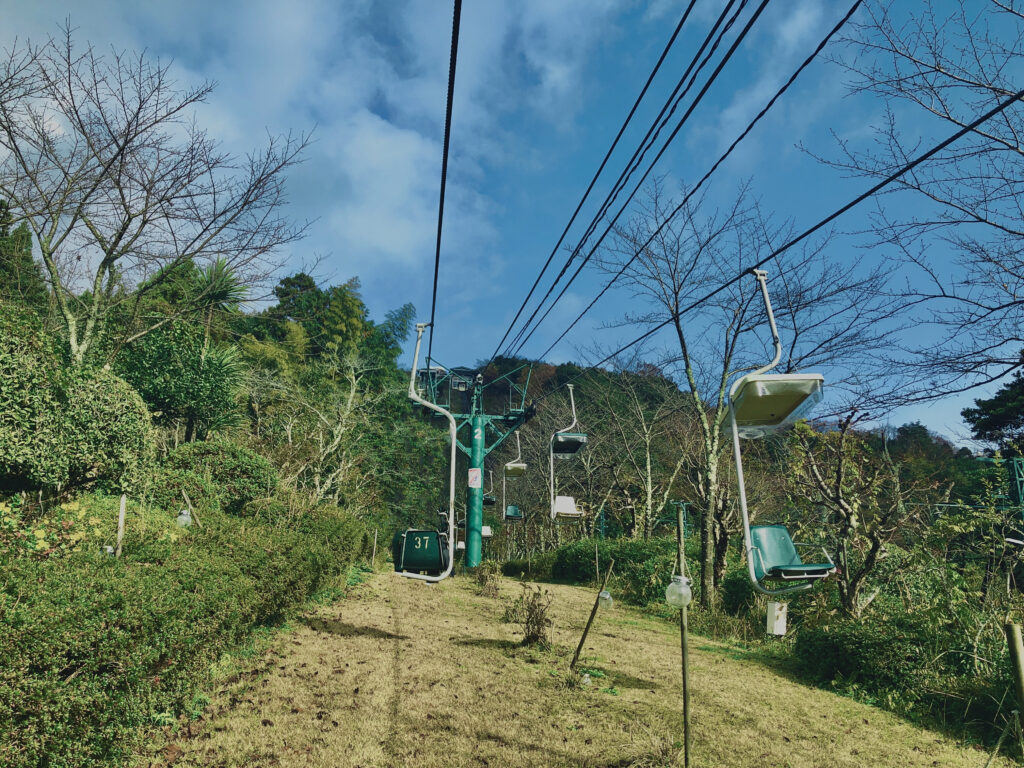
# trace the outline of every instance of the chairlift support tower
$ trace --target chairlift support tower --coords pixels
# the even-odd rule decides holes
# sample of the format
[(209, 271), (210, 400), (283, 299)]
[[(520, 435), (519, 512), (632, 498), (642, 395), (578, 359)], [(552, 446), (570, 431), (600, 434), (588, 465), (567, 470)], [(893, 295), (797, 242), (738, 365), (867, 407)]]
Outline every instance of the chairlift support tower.
[[(532, 362), (520, 366), (487, 383), (480, 372), (473, 374), (462, 369), (434, 368), (428, 370), (422, 382), (423, 398), (437, 405), (443, 405), (451, 411), (452, 392), (468, 394), (468, 412), (451, 412), (456, 422), (454, 443), (469, 458), (469, 475), (480, 477), (479, 487), (472, 487), (467, 481), (467, 496), (464, 565), (470, 569), (479, 566), (482, 558), (484, 489), (483, 488), (484, 459), (534, 415), (535, 407), (526, 403), (527, 391), (532, 373)], [(486, 413), (484, 391), (502, 383), (509, 386), (509, 402), (503, 413)], [(516, 383), (515, 376), (525, 369), (527, 377), (522, 385)]]

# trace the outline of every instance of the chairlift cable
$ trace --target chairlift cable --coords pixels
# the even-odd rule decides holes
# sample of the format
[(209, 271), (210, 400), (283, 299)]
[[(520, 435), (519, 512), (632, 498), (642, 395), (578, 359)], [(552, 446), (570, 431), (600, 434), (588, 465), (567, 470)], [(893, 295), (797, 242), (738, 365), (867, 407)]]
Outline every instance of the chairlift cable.
[(435, 320), (444, 208), (449, 151), (452, 112), (461, 14), (462, 0), (454, 0), (453, 18), (445, 121), (442, 160), (435, 256), (430, 322), (430, 330), (426, 360), (426, 369), (430, 371)]
[[(558, 284), (636, 171), (642, 164), (647, 153), (654, 144), (694, 84), (698, 75), (704, 68), (717, 50), (725, 36), (749, 1), (741, 0), (735, 13), (729, 17), (736, 0), (729, 0), (710, 29), (642, 139), (616, 180), (578, 242), (571, 252), (561, 270), (529, 317), (506, 348), (508, 354), (514, 354), (524, 346), (523, 337)], [(712, 50), (705, 56), (709, 43)], [(725, 27), (720, 29), (724, 21)]]
[[(736, 0), (729, 0), (677, 82), (616, 180), (576, 246), (571, 249), (569, 256), (545, 294), (522, 327), (508, 344), (507, 351), (514, 349), (524, 333), (545, 303), (601, 220), (635, 171), (669, 119), (665, 113), (673, 114), (693, 83), (688, 84), (682, 95), (678, 95), (709, 44), (718, 35), (714, 48), (718, 46), (726, 31), (718, 32), (720, 26), (727, 17)], [(509, 334), (513, 329), (529, 299), (529, 295), (510, 325), (497, 349), (500, 350)], [(568, 226), (547, 261), (550, 262), (568, 231)], [(539, 277), (530, 293), (531, 296), (541, 278)], [(741, 0), (741, 10), (749, 0)]]
[(563, 387), (582, 377), (590, 369), (600, 366), (650, 337), (673, 322), (736, 283), (753, 271), (762, 267), (790, 248), (798, 244), (842, 215), (874, 195), (918, 166), (1005, 110), (1015, 103), (1024, 100), (1024, 89), (1021, 89), (995, 107), (961, 128), (941, 142), (901, 167), (867, 190), (800, 234), (776, 249), (759, 261), (744, 269), (728, 281), (680, 310), (632, 341), (624, 345), (557, 387), (537, 399), (538, 404)]
[(864, 0), (856, 0), (845, 15), (828, 33), (825, 37), (753, 119), (722, 155), (663, 221), (654, 232), (615, 275), (610, 279), (597, 295), (579, 314), (561, 334), (537, 359), (544, 359), (593, 307), (634, 262), (661, 231), (682, 209), (752, 130), (756, 125), (773, 107), (778, 100), (822, 51), (832, 38), (848, 21), (860, 6)]
[(515, 354), (519, 354), (525, 345), (580, 274), (615, 225), (660, 159), (665, 153), (688, 119), (717, 78), (771, 0), (763, 0), (760, 4), (732, 44), (705, 84), (672, 132), (659, 152), (626, 200), (604, 230), (555, 299), (549, 306), (543, 315), (524, 337), (517, 348)]
[(695, 5), (698, 0), (691, 0), (688, 5), (632, 107), (585, 192), (548, 257), (534, 283), (505, 333), (492, 354), (490, 360), (494, 360), (523, 312), (555, 256), (615, 149), (671, 49)]

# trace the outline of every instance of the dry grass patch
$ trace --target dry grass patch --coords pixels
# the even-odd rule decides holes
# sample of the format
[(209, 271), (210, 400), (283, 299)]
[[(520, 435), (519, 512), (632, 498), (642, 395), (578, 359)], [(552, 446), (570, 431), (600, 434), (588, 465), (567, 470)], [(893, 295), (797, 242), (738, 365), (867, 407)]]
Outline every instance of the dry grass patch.
[[(591, 676), (589, 686), (566, 670), (594, 596), (591, 590), (551, 585), (551, 646), (546, 649), (524, 647), (514, 626), (501, 621), (505, 606), (522, 592), (518, 583), (502, 580), (500, 601), (480, 596), (469, 578), (432, 586), (388, 574), (374, 577), (339, 603), (314, 610), (265, 657), (266, 672), (238, 679), (214, 695), (208, 719), (173, 740), (174, 766), (325, 766), (416, 766), (422, 768), (465, 766), (660, 766), (680, 763), (681, 723), (677, 635), (669, 625), (620, 607), (597, 616), (581, 662), (581, 673)], [(758, 664), (716, 652), (717, 644), (700, 640), (711, 651), (692, 651), (694, 766), (826, 768), (874, 766), (979, 766), (985, 756), (871, 707), (787, 680)]]

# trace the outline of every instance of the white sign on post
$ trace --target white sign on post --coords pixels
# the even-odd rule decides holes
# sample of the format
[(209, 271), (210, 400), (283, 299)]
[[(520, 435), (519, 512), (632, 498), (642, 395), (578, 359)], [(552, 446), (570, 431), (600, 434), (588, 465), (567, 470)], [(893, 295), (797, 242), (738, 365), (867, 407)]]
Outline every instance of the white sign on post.
[(482, 470), (479, 468), (470, 468), (468, 471), (468, 487), (474, 489), (478, 489), (482, 488)]
[(786, 636), (787, 614), (787, 603), (775, 602), (768, 602), (767, 619), (767, 633), (776, 636)]

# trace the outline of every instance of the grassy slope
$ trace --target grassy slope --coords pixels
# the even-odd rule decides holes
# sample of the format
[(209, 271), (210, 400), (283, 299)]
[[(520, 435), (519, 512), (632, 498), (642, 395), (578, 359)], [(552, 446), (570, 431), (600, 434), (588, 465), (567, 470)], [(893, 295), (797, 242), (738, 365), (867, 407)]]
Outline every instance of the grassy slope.
[[(585, 689), (568, 687), (564, 672), (594, 595), (576, 587), (548, 586), (553, 598), (554, 650), (540, 653), (519, 647), (513, 627), (500, 622), (504, 602), (477, 596), (466, 578), (430, 586), (386, 574), (375, 577), (344, 601), (312, 611), (262, 658), (262, 670), (238, 676), (215, 695), (207, 719), (172, 737), (164, 753), (180, 766), (418, 766), (655, 766), (680, 764), (681, 710), (678, 675), (678, 634), (671, 626), (623, 608), (600, 613), (588, 641), (586, 666), (604, 673)], [(815, 768), (838, 766), (980, 766), (985, 755), (857, 702), (794, 683), (716, 643), (695, 637), (691, 643), (694, 766), (785, 766)], [(504, 599), (519, 594), (516, 582), (502, 583)]]

